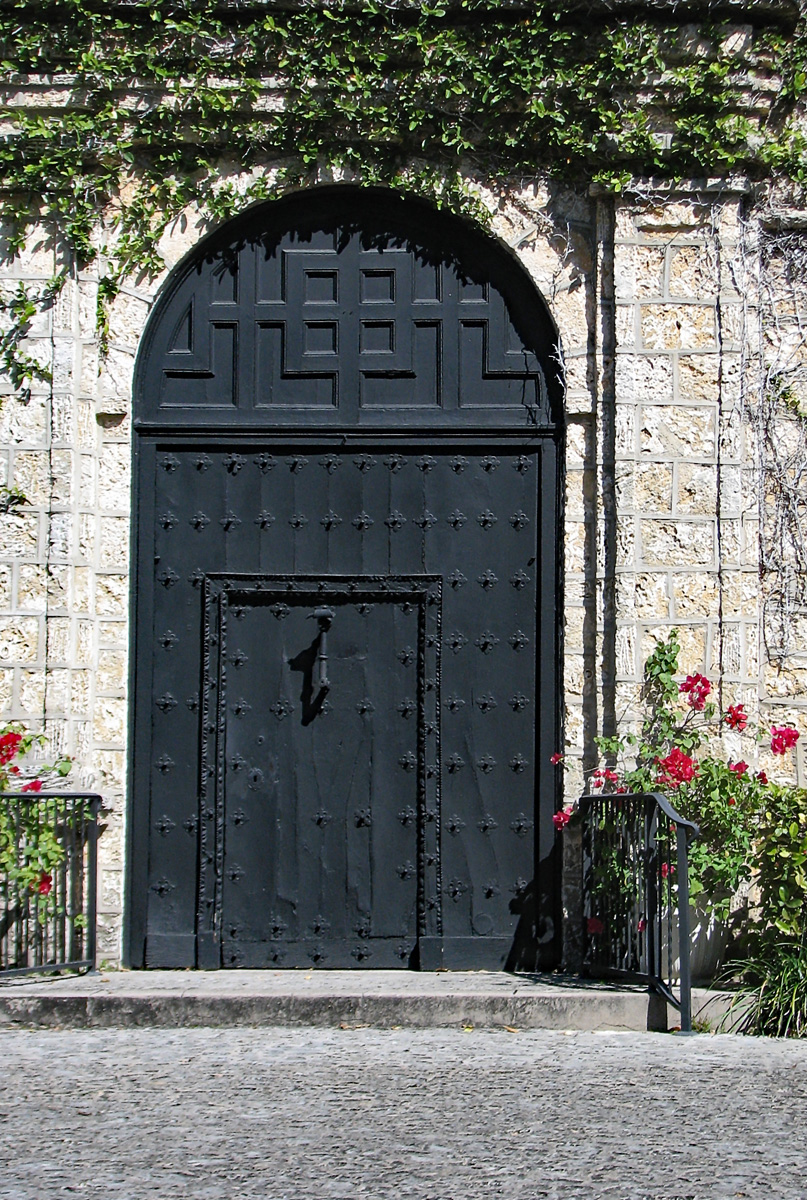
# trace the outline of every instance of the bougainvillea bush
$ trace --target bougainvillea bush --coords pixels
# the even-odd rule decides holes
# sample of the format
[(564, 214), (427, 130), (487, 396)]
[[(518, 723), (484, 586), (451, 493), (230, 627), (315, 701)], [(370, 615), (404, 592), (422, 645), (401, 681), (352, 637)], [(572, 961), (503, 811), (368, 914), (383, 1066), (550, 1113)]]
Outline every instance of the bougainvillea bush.
[[(640, 732), (597, 740), (605, 762), (590, 774), (589, 790), (608, 794), (663, 792), (682, 816), (698, 824), (701, 836), (690, 847), (690, 897), (707, 911), (722, 919), (729, 915), (733, 898), (743, 885), (754, 884), (753, 935), (802, 937), (807, 926), (807, 794), (803, 789), (769, 779), (765, 771), (751, 768), (761, 747), (784, 759), (794, 751), (800, 733), (788, 724), (754, 729), (742, 703), (730, 704), (722, 712), (715, 702), (711, 680), (698, 672), (680, 680), (679, 665), (680, 646), (674, 630), (646, 661), (644, 692), (646, 709)], [(556, 828), (562, 829), (575, 815), (574, 805), (555, 815)], [(726, 742), (741, 746), (744, 754), (733, 757), (726, 752)], [(557, 753), (552, 760), (560, 764), (563, 756)]]
[[(42, 820), (42, 807), (34, 803), (3, 801), (0, 794), (0, 897), (8, 914), (18, 911), (21, 898), (27, 894), (36, 899), (38, 920), (45, 920), (57, 898), (52, 897), (55, 870), (65, 857), (65, 848), (58, 831), (65, 818), (58, 801), (48, 801), (47, 820)], [(30, 760), (37, 758), (46, 744), (44, 735), (33, 733), (16, 723), (0, 726), (0, 793), (30, 793), (32, 801), (52, 781), (58, 781), (68, 774), (72, 765), (70, 758), (60, 757), (51, 763), (36, 762), (35, 767)]]

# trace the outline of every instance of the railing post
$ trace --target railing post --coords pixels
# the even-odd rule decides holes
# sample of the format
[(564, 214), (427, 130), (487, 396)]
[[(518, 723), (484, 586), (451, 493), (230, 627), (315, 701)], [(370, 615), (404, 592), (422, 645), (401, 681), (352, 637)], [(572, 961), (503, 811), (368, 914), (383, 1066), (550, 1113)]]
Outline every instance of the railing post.
[(688, 828), (679, 824), (677, 828), (677, 855), (679, 958), (680, 1024), (682, 1033), (692, 1033), (690, 953), (691, 949), (689, 892), (688, 879)]
[(98, 814), (101, 802), (99, 797), (92, 797), (88, 800), (91, 818), (88, 830), (88, 842), (87, 855), (88, 869), (86, 911), (87, 919), (85, 951), (84, 957), (89, 961), (91, 971), (95, 970), (97, 938), (96, 922), (97, 918), (97, 850)]

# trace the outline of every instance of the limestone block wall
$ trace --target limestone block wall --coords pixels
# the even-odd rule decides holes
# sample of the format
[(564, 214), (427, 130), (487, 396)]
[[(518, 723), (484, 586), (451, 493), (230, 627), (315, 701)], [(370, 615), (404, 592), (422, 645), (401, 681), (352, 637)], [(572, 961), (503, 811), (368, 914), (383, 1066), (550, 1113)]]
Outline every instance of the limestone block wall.
[[(563, 188), (538, 179), (496, 189), (475, 185), (493, 215), (493, 230), (521, 260), (549, 305), (561, 334), (567, 385), (563, 625), (568, 799), (578, 796), (596, 757), (595, 736), (636, 721), (644, 660), (657, 640), (675, 627), (681, 635), (684, 668), (720, 679), (721, 700), (803, 721), (802, 674), (782, 692), (782, 667), (762, 660), (759, 534), (761, 468), (757, 404), (766, 351), (753, 212), (749, 196), (696, 183), (675, 193), (644, 192), (616, 198)], [(170, 270), (207, 229), (200, 212), (189, 208), (161, 240), (165, 269), (158, 279), (128, 281), (110, 307), (107, 355), (101, 355), (96, 319), (97, 275), (58, 258), (49, 230), (33, 234), (24, 253), (0, 271), (0, 289), (43, 286), (59, 265), (71, 275), (57, 302), (32, 323), (26, 349), (53, 368), (52, 384), (35, 384), (25, 404), (4, 384), (0, 423), (2, 480), (23, 490), (29, 502), (0, 516), (0, 716), (45, 729), (54, 747), (75, 755), (77, 778), (103, 792), (109, 809), (100, 849), (100, 957), (112, 963), (119, 957), (125, 834), (132, 382), (135, 357), (152, 302)], [(228, 185), (249, 179), (229, 172)]]

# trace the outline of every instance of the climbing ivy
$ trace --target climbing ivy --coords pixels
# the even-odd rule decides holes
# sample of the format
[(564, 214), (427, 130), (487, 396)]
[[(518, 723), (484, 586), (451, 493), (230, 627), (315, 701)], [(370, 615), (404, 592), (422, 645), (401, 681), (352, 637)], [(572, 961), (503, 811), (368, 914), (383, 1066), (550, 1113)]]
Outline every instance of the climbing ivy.
[[(471, 0), (334, 0), (275, 3), (232, 0), (0, 0), (0, 62), (7, 98), (0, 144), (0, 210), (11, 256), (21, 248), (32, 223), (49, 222), (74, 262), (103, 257), (104, 298), (113, 294), (121, 277), (136, 268), (150, 274), (162, 268), (157, 246), (163, 229), (192, 201), (212, 220), (222, 220), (251, 202), (331, 172), (430, 196), (439, 205), (486, 217), (469, 178), (533, 177), (543, 170), (574, 183), (600, 182), (618, 190), (634, 174), (680, 177), (742, 169), (756, 176), (775, 171), (807, 181), (803, 138), (793, 121), (807, 81), (807, 44), (798, 14), (785, 8), (752, 33), (715, 20), (684, 24), (664, 4), (624, 10), (565, 1)], [(13, 328), (0, 342), (0, 362), (18, 386), (45, 376), (20, 350), (30, 303), (48, 306), (61, 283), (58, 279), (35, 301), (24, 290), (1, 301)]]

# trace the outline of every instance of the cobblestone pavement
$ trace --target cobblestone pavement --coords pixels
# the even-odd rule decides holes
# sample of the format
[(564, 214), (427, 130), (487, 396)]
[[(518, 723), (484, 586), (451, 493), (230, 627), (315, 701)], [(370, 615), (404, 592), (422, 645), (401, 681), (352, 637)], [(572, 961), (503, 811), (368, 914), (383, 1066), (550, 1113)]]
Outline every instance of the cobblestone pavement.
[(502, 1196), (509, 1200), (718, 1200), (739, 1197), (767, 1200), (807, 1199), (807, 1045), (725, 1036), (438, 1030), (298, 1029), (208, 1030), (196, 1028), (2, 1032), (0, 1041), (0, 1200), (52, 1200), (61, 1196), (130, 1200), (194, 1198), (201, 1200), (472, 1200)]

